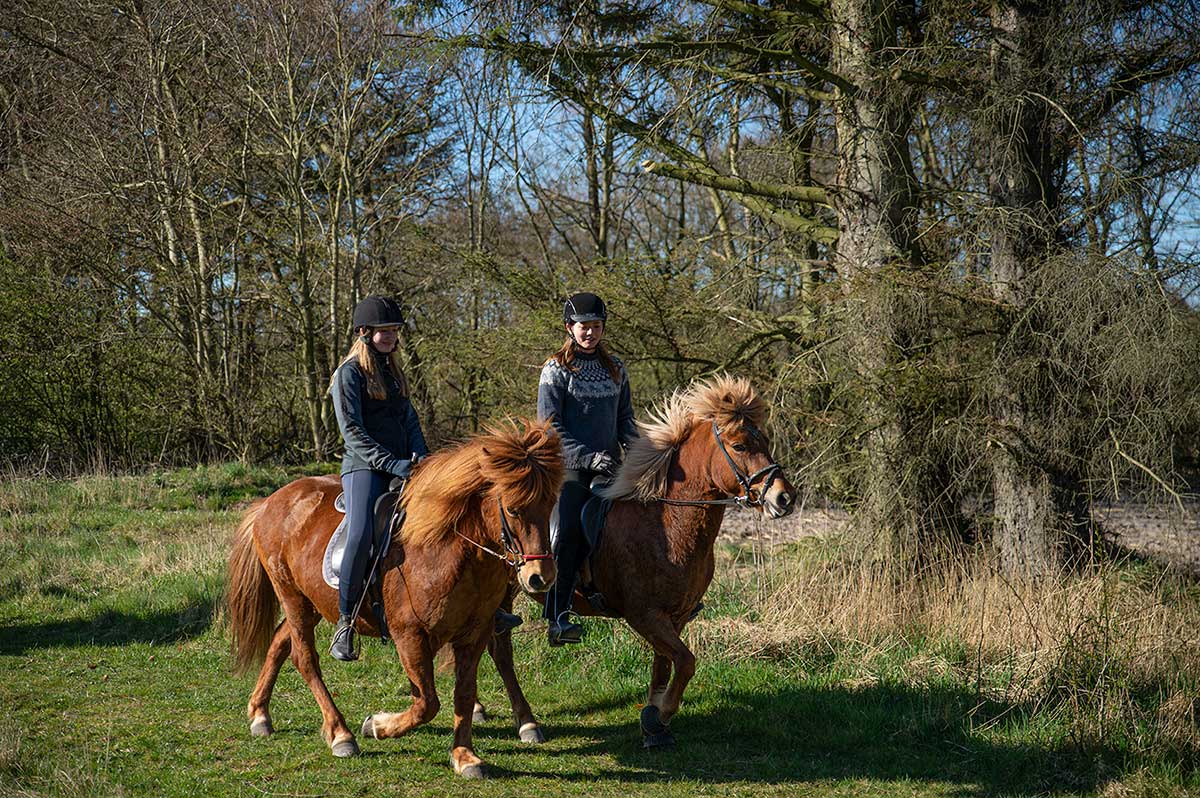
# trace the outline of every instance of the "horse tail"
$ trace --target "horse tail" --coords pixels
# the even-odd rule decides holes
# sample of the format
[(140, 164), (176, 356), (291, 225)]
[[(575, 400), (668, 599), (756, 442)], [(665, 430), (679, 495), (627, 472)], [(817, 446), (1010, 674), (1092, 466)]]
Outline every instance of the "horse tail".
[(254, 525), (266, 502), (261, 501), (253, 505), (244, 516), (235, 533), (228, 563), (228, 579), (227, 600), (232, 634), (231, 649), (234, 660), (234, 673), (241, 675), (262, 662), (273, 637), (279, 606), (278, 598), (257, 553), (253, 535)]

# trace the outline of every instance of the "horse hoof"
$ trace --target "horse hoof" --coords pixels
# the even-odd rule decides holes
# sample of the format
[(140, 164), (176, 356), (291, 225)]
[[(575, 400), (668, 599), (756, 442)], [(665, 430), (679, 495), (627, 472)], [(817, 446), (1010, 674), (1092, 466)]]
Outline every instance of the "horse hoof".
[(522, 742), (540, 744), (545, 742), (546, 738), (542, 729), (537, 723), (526, 723), (521, 726), (518, 731), (519, 737)]
[(366, 738), (375, 738), (375, 728), (373, 715), (368, 715), (365, 719), (360, 730), (360, 735)]
[(250, 727), (250, 733), (252, 737), (267, 737), (274, 733), (273, 726), (269, 720), (260, 718), (255, 720)]
[(331, 748), (333, 755), (340, 758), (359, 756), (360, 751), (355, 739), (350, 738), (333, 743)]
[(485, 709), (479, 707), (474, 710), (472, 721), (474, 723), (482, 723), (488, 720), (488, 716)]
[(661, 733), (653, 735), (644, 735), (643, 742), (644, 749), (657, 749), (670, 748), (675, 746), (676, 740), (671, 732), (668, 730)]
[(486, 778), (486, 773), (484, 765), (480, 764), (465, 765), (458, 773), (462, 778), (474, 780)]
[(643, 708), (640, 719), (640, 724), (643, 737), (643, 747), (649, 749), (669, 747), (675, 745), (675, 739), (667, 725), (662, 722), (659, 708), (652, 703)]
[(662, 722), (659, 708), (653, 704), (648, 704), (641, 710), (640, 721), (641, 730), (644, 737), (648, 737), (662, 734), (668, 731), (667, 726)]

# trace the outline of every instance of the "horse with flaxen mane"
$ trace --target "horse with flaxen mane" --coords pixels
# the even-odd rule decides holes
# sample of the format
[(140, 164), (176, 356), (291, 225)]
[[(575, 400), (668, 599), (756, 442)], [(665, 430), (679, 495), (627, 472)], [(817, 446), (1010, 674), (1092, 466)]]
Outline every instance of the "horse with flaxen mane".
[[(549, 424), (525, 423), (523, 431), (514, 426), (493, 429), (425, 459), (415, 468), (401, 501), (407, 515), (398, 540), (382, 564), (382, 590), (385, 619), (410, 682), (413, 703), (405, 712), (368, 715), (361, 734), (377, 738), (396, 737), (433, 718), (440, 707), (434, 684), (433, 655), (445, 644), (452, 648), (455, 662), (453, 767), (467, 778), (483, 776), (483, 762), (472, 749), (471, 733), (478, 661), (493, 635), (493, 615), (509, 589), (509, 566), (516, 567), (519, 585), (529, 593), (543, 593), (555, 580), (555, 567), (549, 553), (549, 522), (563, 478), (560, 438)], [(338, 594), (322, 578), (322, 556), (340, 517), (333, 503), (342, 486), (333, 476), (298, 479), (251, 507), (235, 534), (230, 560), (228, 597), (236, 668), (240, 673), (263, 661), (248, 707), (252, 735), (265, 736), (273, 732), (268, 705), (279, 670), (289, 654), (316, 698), (323, 714), (322, 735), (337, 757), (358, 754), (357, 742), (323, 682), (312, 631), (322, 616), (334, 623), (338, 613)], [(377, 636), (373, 618), (359, 618), (357, 632)], [(280, 604), (285, 618), (276, 625)]]
[[(681, 639), (681, 633), (703, 596), (714, 574), (714, 544), (727, 506), (739, 505), (758, 509), (774, 519), (791, 513), (797, 493), (770, 456), (769, 443), (763, 431), (767, 408), (746, 379), (720, 376), (671, 395), (648, 423), (640, 423), (641, 437), (632, 445), (613, 483), (598, 493), (614, 500), (605, 522), (598, 547), (590, 559), (592, 579), (609, 609), (625, 619), (654, 649), (647, 703), (640, 719), (646, 748), (675, 743), (668, 725), (679, 708), (682, 695), (695, 670), (695, 657)], [(514, 705), (526, 723), (534, 721), (516, 679), (510, 645), (493, 645), (489, 650)], [(582, 616), (599, 613), (577, 594), (574, 607)]]

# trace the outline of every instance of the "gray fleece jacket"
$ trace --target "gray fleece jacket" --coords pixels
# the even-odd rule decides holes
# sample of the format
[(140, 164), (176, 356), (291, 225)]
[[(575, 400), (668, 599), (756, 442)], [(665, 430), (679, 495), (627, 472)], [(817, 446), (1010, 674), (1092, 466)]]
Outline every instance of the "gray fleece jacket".
[(340, 473), (369, 469), (407, 478), (411, 467), (411, 455), (425, 456), (429, 453), (416, 413), (408, 398), (402, 395), (398, 383), (382, 366), (387, 390), (386, 399), (375, 399), (367, 392), (367, 379), (357, 361), (349, 360), (342, 363), (335, 372), (332, 395), (336, 418), (346, 448)]

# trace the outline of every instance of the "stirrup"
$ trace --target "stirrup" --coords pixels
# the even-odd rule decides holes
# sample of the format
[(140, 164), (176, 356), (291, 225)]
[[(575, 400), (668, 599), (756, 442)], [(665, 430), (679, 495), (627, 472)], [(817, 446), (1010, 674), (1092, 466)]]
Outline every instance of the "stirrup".
[(582, 642), (584, 627), (580, 624), (573, 623), (567, 620), (561, 622), (552, 620), (548, 624), (547, 633), (549, 646), (558, 647), (567, 644), (576, 644)]
[(346, 662), (355, 661), (359, 658), (359, 650), (357, 646), (353, 620), (342, 616), (339, 620), (332, 639), (330, 649), (331, 656), (337, 660)]

